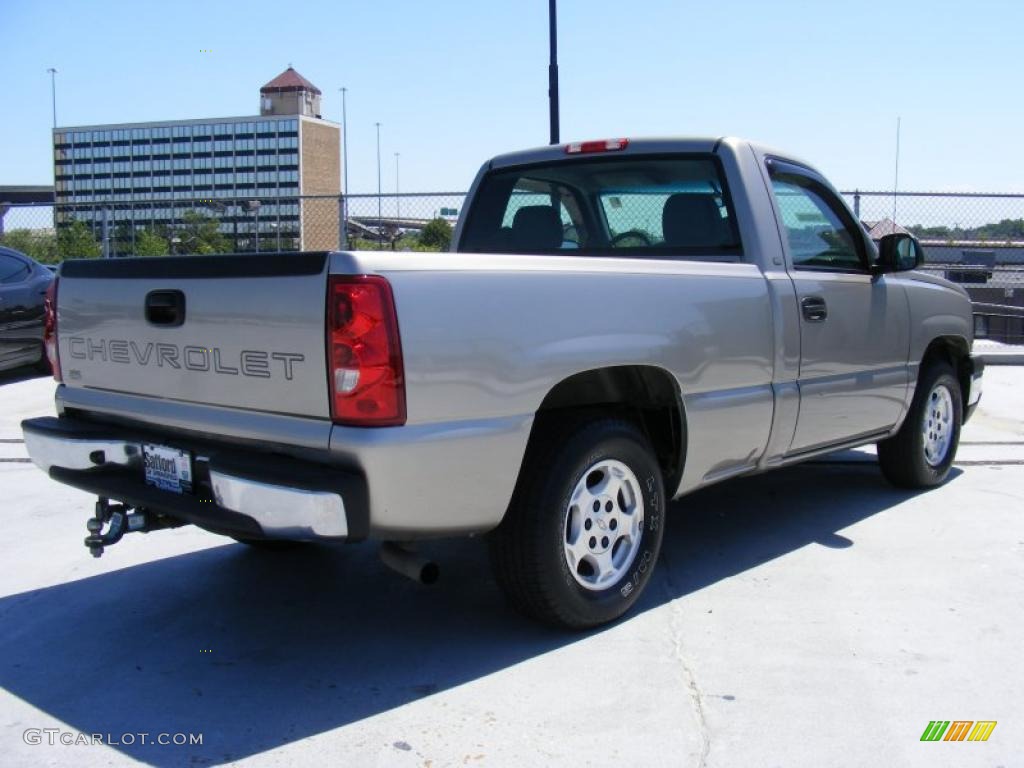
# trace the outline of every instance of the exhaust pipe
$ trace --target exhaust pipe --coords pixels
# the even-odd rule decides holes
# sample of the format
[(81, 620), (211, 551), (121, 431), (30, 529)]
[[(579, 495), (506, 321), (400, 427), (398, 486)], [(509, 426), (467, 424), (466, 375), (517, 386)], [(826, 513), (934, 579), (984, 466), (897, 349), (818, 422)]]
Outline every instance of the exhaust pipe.
[(409, 546), (389, 541), (381, 544), (379, 555), (382, 562), (390, 568), (398, 573), (424, 585), (428, 585), (436, 583), (439, 577), (439, 566), (435, 563), (416, 554)]

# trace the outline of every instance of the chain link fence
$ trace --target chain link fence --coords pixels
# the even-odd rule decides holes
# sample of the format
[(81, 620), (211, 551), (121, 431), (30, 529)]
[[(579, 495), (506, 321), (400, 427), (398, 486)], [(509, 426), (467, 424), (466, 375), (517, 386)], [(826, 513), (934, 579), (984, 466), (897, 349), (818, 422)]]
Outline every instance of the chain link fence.
[(245, 253), (351, 249), (385, 249), (409, 251), (437, 251), (447, 249), (465, 193), (410, 193), (398, 195), (353, 195), (347, 196), (301, 195), (285, 197), (225, 197), (178, 199), (132, 199), (50, 204), (0, 204), (0, 243), (24, 252), (44, 263), (54, 264), (68, 258), (171, 255), (178, 254)]
[[(176, 254), (353, 249), (384, 249), (409, 252), (446, 250), (465, 199), (465, 192), (380, 194), (268, 197), (190, 199), (108, 200), (50, 205), (0, 203), (0, 244), (16, 248), (47, 264), (68, 258), (107, 256), (154, 256)], [(1024, 344), (1024, 195), (1014, 194), (852, 191), (842, 193), (875, 241), (892, 232), (907, 231), (919, 238), (926, 252), (924, 270), (962, 284), (974, 301), (976, 337), (1007, 343)], [(659, 227), (660, 213), (651, 220)]]
[(975, 315), (975, 334), (977, 339), (1012, 344), (1024, 344), (1024, 194), (906, 192), (852, 191), (843, 193), (855, 213), (876, 240), (892, 232), (908, 231), (919, 239), (925, 252), (924, 270), (961, 284), (971, 296)]

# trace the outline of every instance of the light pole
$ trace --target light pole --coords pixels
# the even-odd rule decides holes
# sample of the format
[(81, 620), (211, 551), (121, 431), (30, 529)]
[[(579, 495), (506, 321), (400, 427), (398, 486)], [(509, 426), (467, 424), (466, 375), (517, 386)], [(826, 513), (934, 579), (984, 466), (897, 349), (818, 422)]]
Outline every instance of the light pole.
[(550, 47), (549, 78), (550, 144), (557, 144), (559, 140), (559, 105), (558, 82), (557, 49), (557, 19), (556, 0), (549, 0), (549, 25)]
[[(55, 149), (56, 139), (55, 134), (56, 122), (55, 76), (57, 72), (56, 68), (51, 67), (46, 70), (51, 76), (52, 119), (52, 125), (53, 129), (51, 137), (51, 141), (54, 145), (50, 148)], [(52, 208), (54, 230), (57, 231), (59, 218), (57, 205)], [(133, 241), (134, 239), (134, 225), (133, 227)], [(2, 217), (0, 217), (0, 223), (2, 223)]]
[(377, 174), (378, 180), (378, 248), (382, 247), (383, 236), (382, 213), (382, 192), (380, 144), (380, 132), (381, 122), (375, 123), (376, 129)]
[(57, 124), (56, 113), (55, 86), (55, 76), (58, 70), (52, 67), (47, 69), (47, 71), (51, 76), (51, 87), (52, 109), (52, 118), (53, 128), (55, 129)]
[(343, 174), (342, 221), (342, 231), (340, 237), (340, 245), (343, 249), (348, 247), (347, 237), (348, 205), (348, 172), (347, 149), (347, 122), (346, 99), (347, 87), (341, 87), (343, 113), (342, 128), (342, 139), (343, 143), (342, 152)]
[(401, 217), (400, 212), (400, 187), (399, 164), (400, 153), (396, 152), (394, 153), (395, 161), (396, 185), (396, 219), (399, 226)]
[(239, 207), (247, 213), (251, 212), (255, 214), (255, 252), (259, 253), (260, 249), (259, 236), (259, 212), (261, 205), (261, 201), (257, 200), (247, 200), (240, 203)]

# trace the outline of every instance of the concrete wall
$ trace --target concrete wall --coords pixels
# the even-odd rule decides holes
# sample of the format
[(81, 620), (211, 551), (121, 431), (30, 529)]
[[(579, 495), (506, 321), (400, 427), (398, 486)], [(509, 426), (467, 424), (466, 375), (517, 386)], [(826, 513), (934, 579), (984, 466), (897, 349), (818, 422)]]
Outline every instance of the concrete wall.
[(1024, 264), (1024, 247), (1016, 246), (1000, 246), (995, 244), (973, 243), (969, 245), (949, 245), (931, 244), (926, 241), (922, 243), (925, 253), (925, 259), (927, 263), (963, 263), (967, 261), (963, 256), (963, 251), (978, 251), (993, 252), (995, 259), (995, 264), (1003, 265), (1010, 264)]

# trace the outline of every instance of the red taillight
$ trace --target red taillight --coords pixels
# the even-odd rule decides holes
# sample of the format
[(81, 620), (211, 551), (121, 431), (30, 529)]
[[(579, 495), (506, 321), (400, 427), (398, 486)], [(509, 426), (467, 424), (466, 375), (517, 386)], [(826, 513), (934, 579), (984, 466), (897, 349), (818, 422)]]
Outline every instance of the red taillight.
[(50, 364), (54, 379), (58, 382), (62, 382), (58, 351), (57, 330), (57, 294), (58, 280), (56, 277), (47, 288), (44, 301), (44, 345), (45, 353)]
[(380, 276), (365, 275), (330, 277), (328, 285), (327, 327), (328, 370), (333, 421), (354, 426), (394, 426), (404, 424), (406, 419), (404, 375), (396, 313), (391, 288), (387, 280)]
[(565, 150), (567, 154), (582, 154), (624, 150), (629, 145), (629, 138), (620, 138), (618, 139), (611, 139), (570, 143), (566, 145)]

